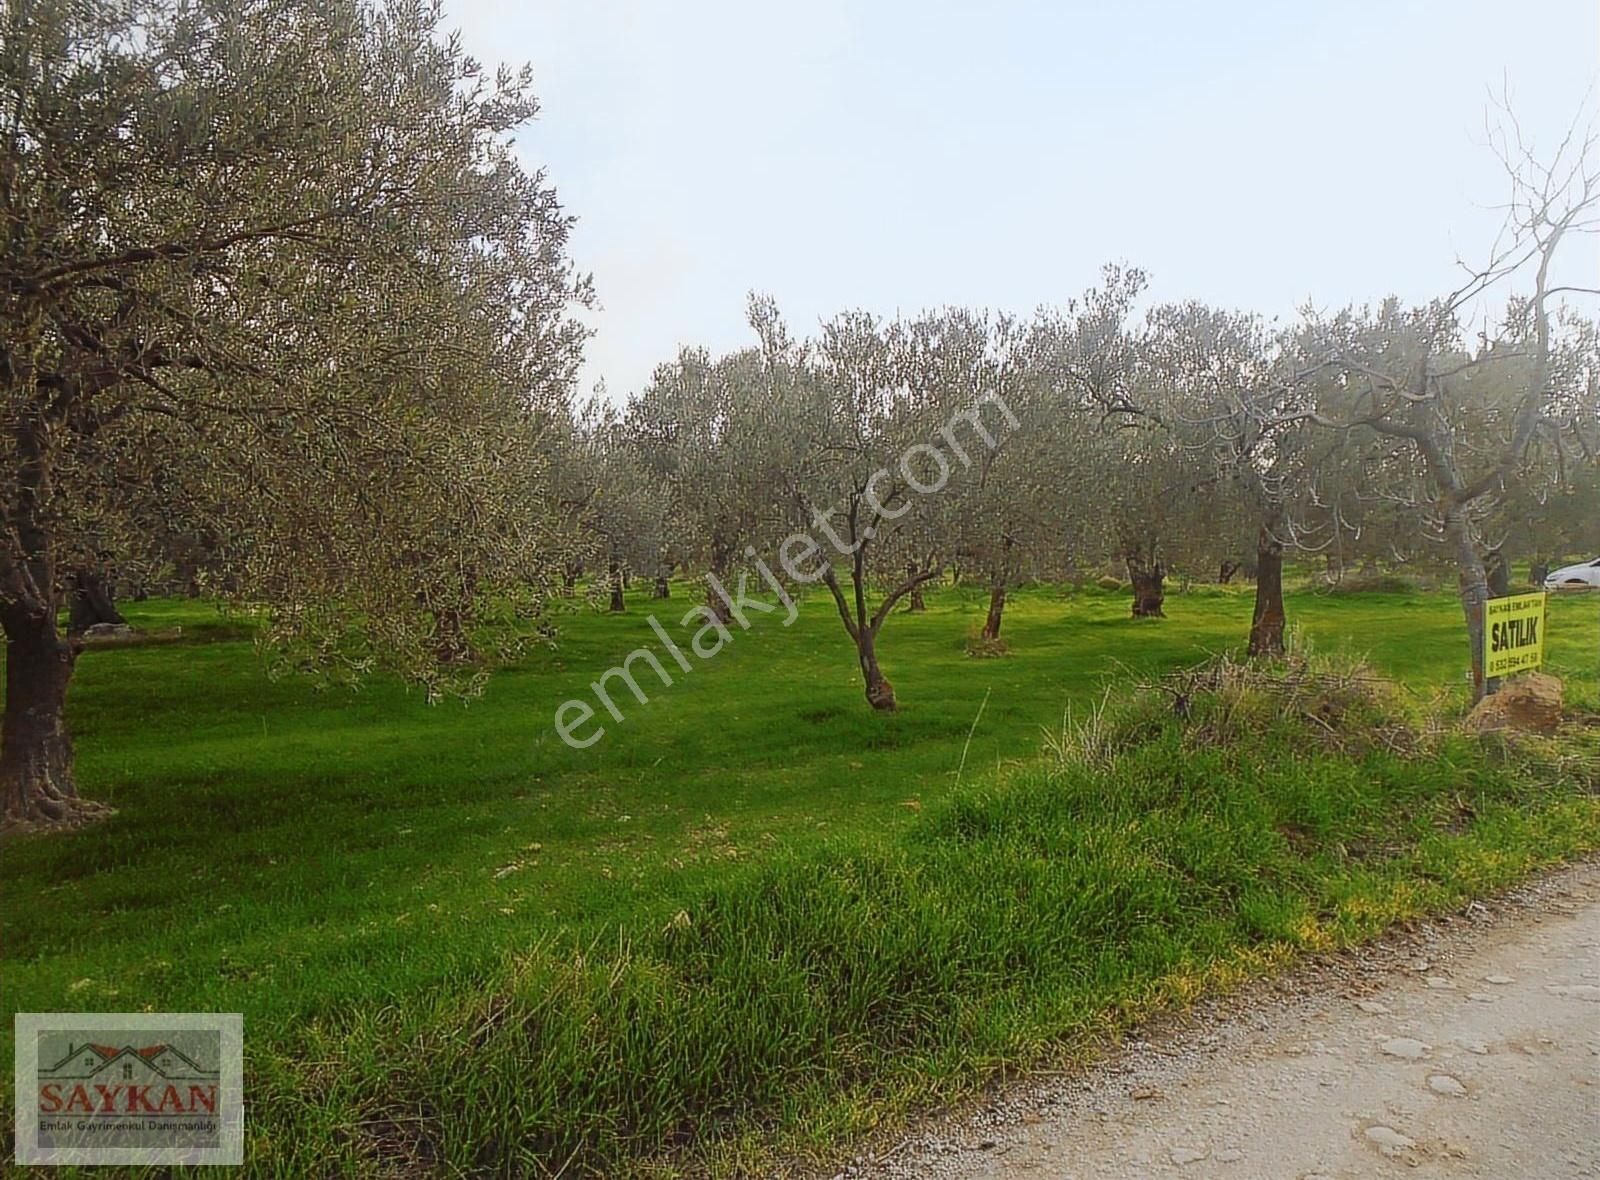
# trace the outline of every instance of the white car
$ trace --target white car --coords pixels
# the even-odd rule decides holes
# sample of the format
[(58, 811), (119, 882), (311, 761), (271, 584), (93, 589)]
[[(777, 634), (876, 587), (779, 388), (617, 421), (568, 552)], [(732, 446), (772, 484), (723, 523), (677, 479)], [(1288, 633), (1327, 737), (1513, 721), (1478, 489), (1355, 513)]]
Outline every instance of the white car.
[(1564, 567), (1551, 572), (1544, 581), (1544, 589), (1549, 592), (1556, 592), (1565, 590), (1600, 589), (1600, 557), (1592, 561), (1580, 563)]

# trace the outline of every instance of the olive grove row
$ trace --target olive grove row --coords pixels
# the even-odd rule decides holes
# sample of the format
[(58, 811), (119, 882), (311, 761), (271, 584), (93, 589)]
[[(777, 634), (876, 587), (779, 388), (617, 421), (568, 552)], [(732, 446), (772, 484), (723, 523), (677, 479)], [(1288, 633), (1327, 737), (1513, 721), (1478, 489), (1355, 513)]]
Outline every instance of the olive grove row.
[(1469, 330), (1461, 310), (1493, 272), (1455, 294), (1414, 309), (1389, 300), (1328, 315), (1308, 312), (1287, 325), (1193, 302), (1144, 307), (1144, 274), (1109, 266), (1093, 289), (1026, 319), (956, 307), (889, 321), (854, 311), (824, 322), (809, 339), (792, 334), (767, 298), (751, 299), (752, 346), (719, 358), (687, 348), (621, 409), (597, 403), (576, 416), (561, 449), (556, 483), (580, 530), (594, 539), (592, 567), (617, 611), (628, 574), (646, 575), (666, 595), (672, 573), (709, 571), (720, 585), (748, 548), (762, 549), (791, 528), (824, 521), (841, 535), (838, 566), (815, 574), (833, 593), (862, 660), (869, 702), (893, 708), (894, 696), (874, 689), (879, 612), (859, 606), (872, 598), (919, 607), (923, 585), (946, 574), (989, 587), (984, 640), (998, 639), (1008, 589), (1030, 579), (1072, 579), (1110, 567), (1128, 574), (1134, 617), (1162, 615), (1165, 577), (1255, 577), (1257, 598), (1248, 644), (1252, 655), (1283, 650), (1282, 569), (1286, 556), (1320, 560), (1332, 571), (1383, 562), (1455, 568), (1468, 632), (1462, 655), (1482, 693), (1482, 602), (1507, 591), (1508, 563), (1600, 545), (1600, 343), (1595, 323), (1556, 303), (1542, 276), (1566, 218), (1575, 226), (1590, 212), (1587, 195), (1558, 209), (1544, 207), (1527, 227), (1533, 294), (1513, 299), (1501, 320)]

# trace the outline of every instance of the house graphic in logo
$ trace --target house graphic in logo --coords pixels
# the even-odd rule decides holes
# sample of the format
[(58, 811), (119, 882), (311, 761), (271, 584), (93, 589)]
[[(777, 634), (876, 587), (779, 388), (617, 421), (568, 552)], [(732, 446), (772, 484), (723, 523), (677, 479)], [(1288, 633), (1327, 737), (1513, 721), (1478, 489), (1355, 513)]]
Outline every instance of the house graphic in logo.
[(217, 1094), (220, 1071), (197, 1062), (194, 1050), (187, 1052), (166, 1041), (147, 1045), (68, 1041), (66, 1052), (53, 1062), (42, 1062), (38, 1070), (38, 1110), (41, 1115), (92, 1115), (103, 1118), (140, 1118), (153, 1115), (179, 1119), (190, 1117), (211, 1118), (217, 1114)]
[(217, 1082), (221, 1071), (205, 1068), (173, 1045), (161, 1044), (137, 1048), (130, 1045), (116, 1046), (87, 1043), (81, 1046), (69, 1046), (67, 1054), (53, 1065), (40, 1067), (40, 1079), (81, 1081), (114, 1079), (124, 1081), (189, 1081)]

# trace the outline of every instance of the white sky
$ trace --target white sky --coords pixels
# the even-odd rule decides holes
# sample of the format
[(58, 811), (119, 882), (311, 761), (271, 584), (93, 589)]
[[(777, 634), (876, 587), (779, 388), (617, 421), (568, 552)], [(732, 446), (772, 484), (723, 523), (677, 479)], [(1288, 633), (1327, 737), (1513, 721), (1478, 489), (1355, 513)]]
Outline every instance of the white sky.
[[(798, 332), (846, 306), (892, 313), (952, 302), (1026, 311), (1079, 293), (1109, 259), (1149, 270), (1154, 299), (1195, 298), (1277, 314), (1396, 294), (1420, 300), (1453, 287), (1455, 257), (1480, 258), (1493, 237), (1505, 183), (1484, 139), (1490, 94), (1507, 84), (1526, 137), (1552, 147), (1586, 99), (1593, 111), (1600, 54), (1600, 6), (1593, 0), (1435, 0), (1429, 3), (947, 3), (924, 0), (813, 0), (804, 4), (687, 0), (672, 4), (622, 0), (447, 0), (447, 19), (486, 64), (531, 62), (544, 112), (517, 140), (527, 165), (544, 167), (578, 224), (571, 247), (577, 265), (594, 273), (601, 304), (584, 377), (623, 398), (684, 342), (725, 350), (750, 342), (742, 314), (749, 289), (772, 292)], [(1600, 274), (1600, 245), (1590, 238), (1568, 255), (1568, 273)]]

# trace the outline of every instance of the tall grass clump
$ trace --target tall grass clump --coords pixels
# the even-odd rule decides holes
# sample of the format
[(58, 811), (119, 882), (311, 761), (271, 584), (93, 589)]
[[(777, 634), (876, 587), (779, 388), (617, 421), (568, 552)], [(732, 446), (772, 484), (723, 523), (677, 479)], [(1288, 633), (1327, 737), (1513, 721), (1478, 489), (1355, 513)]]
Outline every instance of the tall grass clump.
[(744, 866), (651, 919), (592, 942), (552, 940), (520, 952), (494, 977), (460, 981), (428, 1011), (376, 1009), (322, 1033), (347, 1068), (281, 1081), (332, 1127), (320, 1140), (264, 1130), (285, 1174), (320, 1152), (419, 1175), (643, 1174), (690, 1162), (748, 1169), (750, 1143), (805, 1151), (919, 1101), (961, 1093), (1006, 1066), (1068, 1056), (1145, 1013), (1282, 964), (1301, 951), (1338, 946), (1600, 844), (1600, 807), (1569, 759), (1508, 759), (1492, 744), (1434, 723), (1428, 706), (1353, 660), (1298, 652), (1255, 666), (1222, 658), (1112, 696), (1050, 738), (1044, 758), (999, 779), (959, 789), (905, 834), (858, 837)]
[(1375, 670), (1360, 656), (1316, 653), (1304, 635), (1291, 633), (1288, 652), (1278, 659), (1241, 661), (1225, 653), (1194, 667), (1179, 669), (1153, 679), (1135, 680), (1132, 690), (1114, 697), (1109, 690), (1089, 708), (1075, 714), (1070, 705), (1058, 730), (1045, 732), (1044, 747), (1057, 764), (1107, 770), (1118, 755), (1161, 734), (1177, 733), (1186, 749), (1307, 740), (1319, 751), (1358, 754), (1379, 746), (1398, 753), (1432, 749), (1441, 733), (1443, 697), (1425, 700)]

